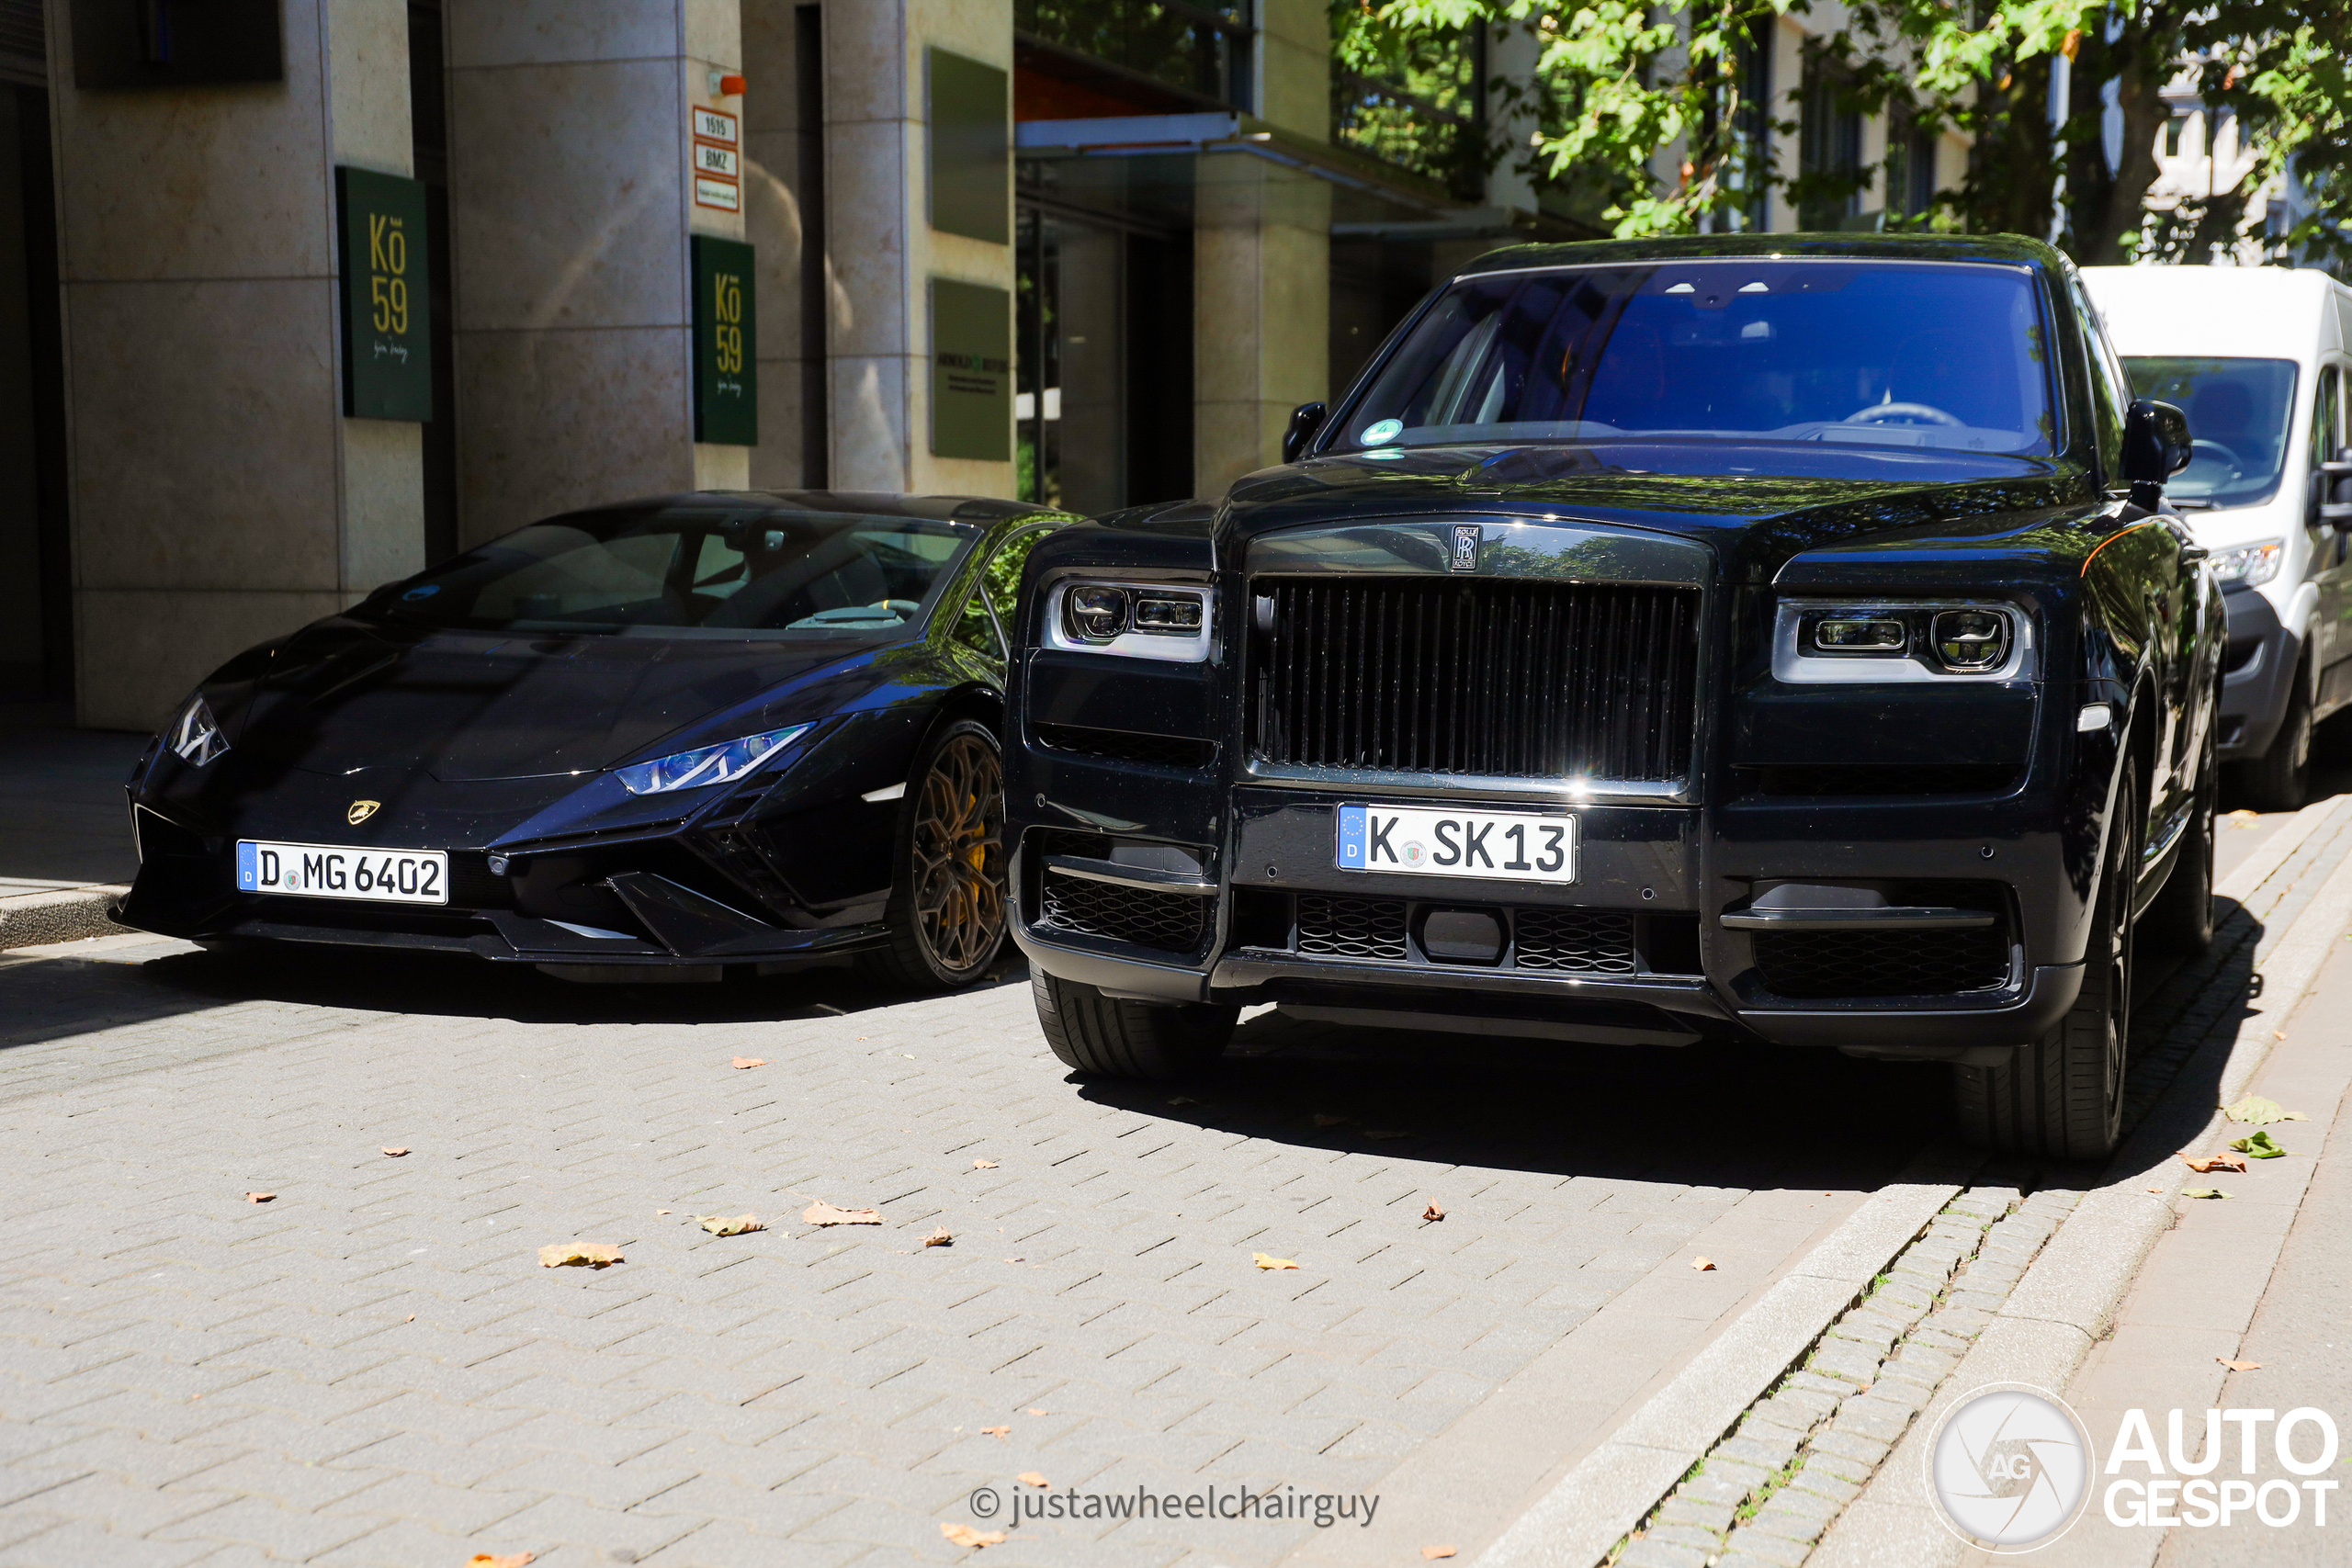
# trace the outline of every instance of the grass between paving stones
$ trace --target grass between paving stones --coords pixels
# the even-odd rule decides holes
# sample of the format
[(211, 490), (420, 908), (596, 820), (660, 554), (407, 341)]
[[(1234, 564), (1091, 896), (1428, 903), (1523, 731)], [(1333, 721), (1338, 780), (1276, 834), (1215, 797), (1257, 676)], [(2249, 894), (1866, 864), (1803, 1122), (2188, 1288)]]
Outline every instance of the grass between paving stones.
[[(1962, 1348), (1986, 1325), (1996, 1304), (2079, 1195), (1979, 1184), (1951, 1202), (1806, 1351), (1802, 1359), (1602, 1561), (1607, 1568), (1785, 1568), (1802, 1561), (1955, 1364), (1959, 1356), (1938, 1341)], [(2010, 1276), (2002, 1282), (1971, 1273), (1979, 1264)], [(1776, 1510), (1768, 1506), (1785, 1493), (1798, 1493)], [(1876, 1393), (1868, 1412), (1851, 1404)]]

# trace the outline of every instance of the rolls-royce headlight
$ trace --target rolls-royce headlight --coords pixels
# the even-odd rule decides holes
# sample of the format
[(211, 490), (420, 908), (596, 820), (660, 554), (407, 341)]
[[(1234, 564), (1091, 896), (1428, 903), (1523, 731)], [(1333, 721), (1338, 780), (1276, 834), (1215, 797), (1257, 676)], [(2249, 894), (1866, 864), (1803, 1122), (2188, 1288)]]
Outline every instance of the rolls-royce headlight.
[(2031, 674), (2030, 619), (2018, 606), (1997, 603), (1787, 600), (1778, 607), (1773, 653), (1774, 677), (1789, 682), (1870, 682), (2026, 677)]
[(1059, 582), (1049, 591), (1043, 621), (1045, 642), (1051, 648), (1173, 661), (1198, 662), (1207, 660), (1212, 624), (1214, 592), (1209, 588), (1177, 584), (1080, 581)]
[(752, 773), (811, 727), (803, 725), (757, 734), (616, 769), (623, 786), (632, 795), (641, 795), (732, 782)]

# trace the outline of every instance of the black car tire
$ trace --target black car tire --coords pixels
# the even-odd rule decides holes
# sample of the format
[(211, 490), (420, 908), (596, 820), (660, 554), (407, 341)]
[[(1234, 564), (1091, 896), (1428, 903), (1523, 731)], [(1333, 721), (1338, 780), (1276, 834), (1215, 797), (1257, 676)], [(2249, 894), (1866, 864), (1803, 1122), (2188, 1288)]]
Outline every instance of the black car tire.
[(1161, 1079), (1185, 1076), (1206, 1067), (1223, 1053), (1235, 1029), (1239, 1009), (1204, 1004), (1154, 1004), (1109, 998), (1094, 987), (1060, 979), (1033, 966), (1032, 989), (1039, 1022), (1057, 1058), (1080, 1073), (1111, 1077)]
[(2209, 732), (2188, 823), (2182, 831), (2173, 867), (2161, 892), (2141, 916), (2139, 935), (2154, 952), (2191, 959), (2209, 950), (2215, 930), (2213, 897), (2218, 783), (2214, 744)]
[(2313, 726), (2309, 687), (2305, 671), (2299, 665), (2292, 681), (2286, 711), (2267, 751), (2261, 756), (2240, 763), (2241, 778), (2247, 805), (2259, 811), (2299, 811), (2308, 802)]
[(885, 919), (889, 945), (865, 954), (868, 969), (885, 983), (906, 989), (937, 992), (963, 988), (981, 979), (1001, 950), (1006, 933), (1002, 765), (999, 741), (986, 725), (959, 719), (942, 728), (921, 752), (899, 813), (891, 890)]
[(2132, 889), (2137, 864), (2138, 796), (2134, 771), (2128, 762), (2118, 784), (2106, 863), (2099, 879), (2080, 995), (2071, 1010), (2039, 1041), (2017, 1047), (2005, 1066), (1952, 1067), (1955, 1118), (1962, 1136), (1971, 1144), (2001, 1151), (2073, 1161), (2104, 1158), (2120, 1142), (2133, 962)]

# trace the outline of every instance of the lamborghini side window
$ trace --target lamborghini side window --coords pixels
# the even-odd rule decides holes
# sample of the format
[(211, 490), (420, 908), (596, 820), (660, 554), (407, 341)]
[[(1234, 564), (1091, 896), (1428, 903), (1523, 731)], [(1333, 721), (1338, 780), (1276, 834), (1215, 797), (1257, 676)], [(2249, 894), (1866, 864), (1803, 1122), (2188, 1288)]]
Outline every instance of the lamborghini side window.
[(970, 649), (1000, 665), (1007, 660), (1006, 637), (1014, 623), (1022, 572), (1028, 554), (1048, 530), (1035, 527), (1014, 536), (1001, 546), (984, 567), (979, 581), (964, 606), (953, 636)]

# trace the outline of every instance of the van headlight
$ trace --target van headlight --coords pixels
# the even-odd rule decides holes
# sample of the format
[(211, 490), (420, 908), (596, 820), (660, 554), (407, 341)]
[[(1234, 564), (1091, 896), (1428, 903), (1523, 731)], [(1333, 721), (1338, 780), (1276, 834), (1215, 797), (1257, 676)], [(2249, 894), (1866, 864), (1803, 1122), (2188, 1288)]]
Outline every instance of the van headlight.
[(1999, 603), (1788, 600), (1778, 607), (1773, 653), (1774, 677), (1787, 682), (1873, 682), (1992, 678), (2015, 679), (2031, 675), (2031, 621), (2018, 606)]
[(1178, 584), (1071, 580), (1056, 584), (1049, 590), (1043, 622), (1046, 645), (1053, 649), (1183, 662), (1206, 661), (1213, 623), (1214, 590)]
[(2275, 579), (2284, 558), (2284, 542), (2278, 538), (2213, 550), (2210, 561), (2214, 577), (2220, 582), (2258, 586)]

